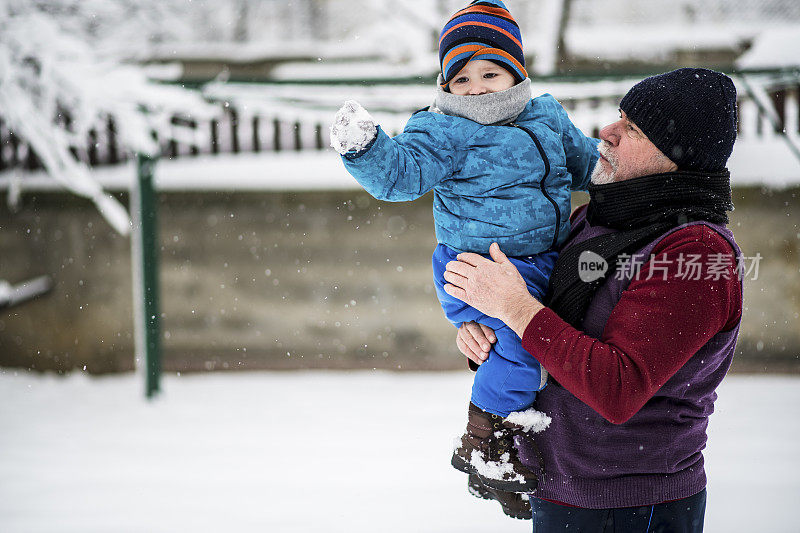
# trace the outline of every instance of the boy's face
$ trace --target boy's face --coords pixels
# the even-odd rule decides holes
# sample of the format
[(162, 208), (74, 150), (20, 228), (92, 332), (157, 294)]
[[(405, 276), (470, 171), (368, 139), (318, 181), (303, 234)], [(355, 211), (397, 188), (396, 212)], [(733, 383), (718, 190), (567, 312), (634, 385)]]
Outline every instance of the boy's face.
[(502, 91), (515, 86), (515, 79), (506, 69), (488, 60), (472, 60), (467, 63), (455, 76), (449, 83), (448, 87), (451, 93), (457, 95), (478, 95)]

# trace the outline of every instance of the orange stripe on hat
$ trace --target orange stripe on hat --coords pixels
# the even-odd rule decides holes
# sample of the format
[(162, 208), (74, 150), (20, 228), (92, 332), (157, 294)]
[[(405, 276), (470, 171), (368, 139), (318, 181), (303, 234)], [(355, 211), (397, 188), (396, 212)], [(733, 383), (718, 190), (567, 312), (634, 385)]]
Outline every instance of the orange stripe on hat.
[(453, 57), (462, 53), (471, 51), (476, 52), (486, 49), (496, 50), (495, 49), (486, 47), (478, 44), (467, 44), (455, 48), (450, 51), (447, 55), (442, 62), (443, 65), (447, 65)]
[(484, 55), (493, 54), (500, 55), (509, 60), (512, 64), (516, 66), (525, 77), (527, 77), (527, 71), (523, 65), (509, 53), (501, 49), (495, 48), (484, 48), (475, 53), (470, 60), (474, 60), (477, 56)]
[[(483, 55), (488, 55), (493, 54), (502, 56), (508, 60), (520, 70), (524, 77), (528, 76), (527, 70), (512, 56), (503, 50), (496, 48), (481, 47), (480, 45), (465, 45), (452, 50), (445, 58), (445, 64), (450, 61), (451, 56), (457, 55), (464, 52), (475, 51), (468, 61), (468, 62), (473, 60), (477, 57)], [(450, 81), (441, 84), (442, 87), (449, 85)]]
[(451, 28), (446, 32), (442, 34), (439, 41), (440, 45), (445, 36), (454, 30), (460, 27), (467, 26), (480, 26), (492, 29), (501, 33), (507, 36), (521, 48), (523, 47), (522, 43), (514, 36), (510, 33), (502, 28), (494, 25), (482, 22), (472, 21), (468, 21), (456, 25)]

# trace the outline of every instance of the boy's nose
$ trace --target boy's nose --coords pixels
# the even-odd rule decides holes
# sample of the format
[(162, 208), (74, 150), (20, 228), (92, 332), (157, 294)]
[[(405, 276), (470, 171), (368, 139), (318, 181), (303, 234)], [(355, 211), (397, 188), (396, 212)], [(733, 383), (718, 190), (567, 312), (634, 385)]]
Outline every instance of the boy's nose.
[(487, 88), (482, 84), (480, 83), (476, 83), (470, 86), (470, 94), (473, 95), (477, 95), (484, 94), (487, 92)]

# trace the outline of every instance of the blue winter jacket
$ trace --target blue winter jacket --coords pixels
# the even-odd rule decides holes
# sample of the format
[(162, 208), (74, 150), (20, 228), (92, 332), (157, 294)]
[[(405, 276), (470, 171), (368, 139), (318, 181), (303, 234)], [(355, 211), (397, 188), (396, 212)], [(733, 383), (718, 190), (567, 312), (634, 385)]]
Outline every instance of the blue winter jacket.
[(365, 189), (377, 199), (389, 201), (409, 201), (419, 198), (432, 189), (434, 193), (433, 210), (437, 241), (457, 251), (487, 253), (491, 243), (496, 241), (508, 256), (527, 256), (542, 252), (560, 244), (569, 233), (570, 191), (585, 190), (597, 158), (597, 140), (587, 137), (571, 123), (566, 112), (555, 98), (546, 94), (531, 100), (511, 125), (485, 126), (468, 119), (425, 111), (417, 112), (409, 119), (402, 134), (392, 138), (379, 128), (374, 142), (360, 153), (343, 155), (346, 168)]

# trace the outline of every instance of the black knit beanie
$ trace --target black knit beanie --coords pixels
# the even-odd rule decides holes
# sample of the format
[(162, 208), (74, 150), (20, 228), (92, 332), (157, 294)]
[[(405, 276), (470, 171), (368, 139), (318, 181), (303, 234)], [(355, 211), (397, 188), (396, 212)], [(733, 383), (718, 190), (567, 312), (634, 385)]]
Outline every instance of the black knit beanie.
[(670, 72), (646, 78), (631, 88), (620, 103), (620, 108), (647, 136), (653, 144), (682, 170), (714, 172), (724, 169), (731, 154), (737, 133), (736, 104), (736, 90), (731, 79), (726, 75), (712, 70), (697, 68), (682, 68)]

